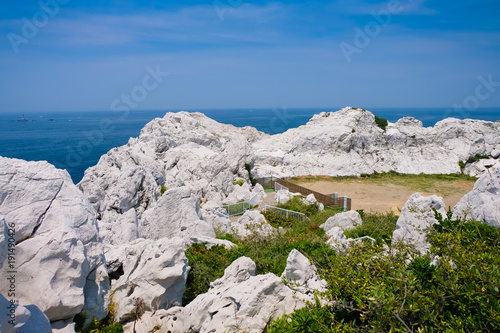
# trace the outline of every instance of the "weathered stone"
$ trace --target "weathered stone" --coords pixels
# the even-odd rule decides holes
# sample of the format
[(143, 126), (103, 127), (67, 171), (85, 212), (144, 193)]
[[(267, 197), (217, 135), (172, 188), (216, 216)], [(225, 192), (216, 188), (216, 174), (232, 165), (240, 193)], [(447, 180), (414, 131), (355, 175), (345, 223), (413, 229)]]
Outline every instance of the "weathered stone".
[(343, 230), (351, 229), (361, 225), (362, 221), (360, 214), (356, 211), (352, 210), (336, 214), (332, 217), (328, 218), (326, 222), (320, 225), (321, 229), (322, 227), (329, 235), (329, 231), (334, 227), (339, 227)]
[(473, 219), (493, 226), (500, 227), (500, 168), (488, 171), (477, 180), (472, 190), (461, 199), (453, 209), (454, 218), (464, 217)]
[(426, 239), (426, 235), (433, 224), (437, 223), (433, 209), (444, 216), (446, 215), (445, 206), (442, 198), (435, 195), (427, 197), (422, 196), (420, 193), (413, 193), (403, 207), (399, 218), (396, 225), (396, 229), (393, 233), (392, 240), (392, 244), (402, 241), (409, 244), (413, 244), (417, 250), (424, 254), (428, 252), (430, 245)]

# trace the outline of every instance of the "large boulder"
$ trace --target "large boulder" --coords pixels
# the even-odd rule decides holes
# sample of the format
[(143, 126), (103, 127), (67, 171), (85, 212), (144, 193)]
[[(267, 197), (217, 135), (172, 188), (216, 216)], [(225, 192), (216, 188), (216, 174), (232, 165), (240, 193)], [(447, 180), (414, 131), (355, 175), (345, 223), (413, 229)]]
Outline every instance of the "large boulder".
[(425, 197), (418, 193), (413, 193), (403, 207), (400, 216), (397, 221), (396, 229), (393, 233), (392, 240), (392, 244), (403, 241), (405, 243), (414, 245), (416, 250), (420, 251), (423, 254), (427, 253), (430, 247), (430, 245), (426, 239), (429, 229), (434, 223), (439, 223), (435, 217), (434, 209), (444, 217), (446, 214), (445, 206), (442, 198), (435, 195)]
[(238, 220), (237, 222), (231, 223), (230, 231), (237, 234), (242, 237), (247, 237), (252, 235), (255, 233), (264, 236), (271, 234), (274, 230), (272, 226), (267, 222), (264, 216), (260, 211), (256, 210), (247, 210)]
[(489, 170), (477, 180), (472, 190), (461, 199), (453, 209), (455, 219), (464, 217), (473, 219), (493, 226), (500, 227), (500, 168), (493, 170)]
[[(105, 267), (102, 242), (99, 236), (95, 212), (87, 199), (72, 182), (68, 172), (58, 169), (46, 162), (30, 162), (0, 157), (0, 211), (3, 215), (0, 222), (4, 231), (0, 245), (0, 270), (4, 272), (15, 270), (16, 298), (23, 304), (35, 304), (52, 321), (71, 319), (78, 313), (85, 311), (88, 317), (102, 318), (107, 314), (109, 282)], [(7, 295), (10, 288), (10, 282), (6, 279), (0, 279), (0, 293)], [(14, 242), (15, 240), (15, 252), (8, 252)]]
[(130, 243), (115, 247), (106, 253), (110, 271), (110, 275), (113, 279), (112, 284), (112, 300), (115, 310), (114, 317), (116, 321), (127, 322), (135, 319), (135, 313), (138, 309), (142, 311), (154, 311), (181, 304), (189, 268), (187, 259), (184, 253), (185, 243), (181, 238), (165, 238), (154, 241), (143, 239), (138, 239)]
[(365, 173), (396, 171), (402, 173), (418, 174), (423, 173), (461, 173), (459, 161), (464, 161), (478, 153), (494, 157), (497, 153), (500, 142), (500, 123), (476, 120), (445, 119), (439, 122), (433, 127), (423, 127), (420, 121), (409, 117), (403, 118), (395, 123), (389, 123), (384, 131), (376, 124), (374, 114), (366, 110), (347, 107), (335, 112), (323, 112), (313, 116), (306, 125), (291, 129), (283, 133), (271, 136), (265, 136), (253, 143), (255, 155), (255, 167), (252, 171), (255, 177), (290, 177), (304, 175), (318, 175), (347, 176)]
[(341, 228), (343, 230), (351, 229), (361, 225), (362, 221), (360, 214), (354, 210), (349, 211), (340, 213), (334, 215), (334, 216), (330, 217), (322, 224), (319, 226), (322, 228), (328, 233), (332, 228), (337, 227)]
[(282, 277), (286, 278), (293, 286), (293, 290), (300, 290), (302, 294), (313, 294), (317, 291), (322, 292), (326, 291), (327, 287), (327, 282), (319, 277), (315, 266), (310, 263), (309, 259), (296, 249), (293, 249), (287, 258), (287, 263), (284, 271)]

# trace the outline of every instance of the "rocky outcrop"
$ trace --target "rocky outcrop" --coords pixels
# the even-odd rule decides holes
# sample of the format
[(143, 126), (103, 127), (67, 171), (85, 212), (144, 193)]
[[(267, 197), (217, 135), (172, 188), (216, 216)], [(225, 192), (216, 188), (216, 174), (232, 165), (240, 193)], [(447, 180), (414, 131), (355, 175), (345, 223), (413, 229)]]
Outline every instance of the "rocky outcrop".
[(189, 270), (187, 258), (184, 253), (184, 241), (180, 238), (153, 240), (139, 239), (125, 245), (115, 247), (106, 254), (111, 278), (117, 280), (112, 283), (113, 302), (115, 310), (114, 317), (116, 321), (125, 322), (135, 319), (135, 313), (138, 308), (143, 311), (153, 311), (181, 304), (183, 294), (185, 290), (185, 284)]
[[(87, 199), (72, 182), (68, 172), (57, 169), (46, 162), (30, 162), (0, 157), (0, 211), (3, 216), (1, 220), (3, 235), (0, 245), (0, 271), (5, 272), (15, 269), (16, 298), (23, 304), (35, 304), (52, 321), (71, 319), (77, 314), (83, 311), (90, 317), (103, 318), (107, 313), (109, 286), (102, 246), (95, 217), (95, 212)], [(0, 279), (0, 293), (7, 295), (11, 283), (6, 279)], [(15, 254), (9, 252), (9, 245), (15, 237)]]
[[(155, 326), (162, 331), (181, 332), (251, 332), (259, 333), (264, 331), (270, 319), (292, 312), (296, 309), (304, 307), (307, 301), (313, 301), (314, 288), (323, 289), (327, 284), (317, 276), (315, 267), (298, 251), (292, 250), (287, 261), (287, 268), (283, 274), (292, 282), (293, 289), (283, 283), (282, 279), (271, 273), (263, 275), (256, 275), (256, 265), (252, 260), (246, 257), (241, 257), (227, 267), (223, 277), (211, 283), (210, 289), (207, 293), (200, 295), (184, 308), (179, 307), (147, 313), (136, 324), (136, 333), (143, 333), (150, 332)], [(132, 332), (132, 323), (125, 326), (125, 332)]]
[(454, 218), (471, 218), (493, 226), (500, 227), (500, 168), (493, 170), (489, 170), (477, 180), (472, 190), (461, 199), (454, 208), (453, 211)]
[(51, 325), (47, 317), (37, 306), (33, 305), (19, 306), (7, 299), (0, 293), (0, 307), (2, 310), (2, 315), (0, 318), (0, 332), (5, 333), (52, 333)]
[(345, 212), (339, 213), (327, 219), (325, 223), (321, 224), (320, 227), (324, 229), (328, 235), (330, 235), (329, 231), (334, 227), (338, 227), (343, 230), (351, 229), (361, 225), (362, 221), (360, 214), (356, 211), (352, 210)]
[(430, 245), (426, 239), (429, 227), (430, 229), (434, 223), (439, 223), (436, 219), (433, 209), (444, 216), (446, 215), (445, 206), (442, 198), (435, 195), (425, 197), (418, 193), (413, 193), (403, 207), (400, 216), (397, 221), (396, 229), (393, 233), (392, 240), (393, 245), (398, 242), (403, 242), (414, 245), (416, 250), (420, 251), (423, 254), (427, 253), (430, 247)]
[[(103, 156), (97, 165), (87, 170), (83, 179), (78, 185), (93, 205), (106, 240), (116, 244), (125, 243), (143, 235), (140, 229), (158, 213), (162, 214), (172, 210), (171, 215), (183, 215), (182, 211), (175, 212), (177, 208), (176, 196), (161, 195), (162, 186), (170, 190), (188, 186), (193, 200), (211, 201), (220, 206), (223, 200), (240, 187), (233, 184), (234, 180), (242, 178), (248, 179), (248, 173), (244, 168), (244, 164), (249, 162), (252, 150), (250, 143), (265, 135), (250, 127), (240, 128), (218, 123), (199, 113), (166, 113), (163, 119), (158, 118), (150, 122), (143, 128), (139, 137), (130, 139), (127, 145), (113, 149)], [(126, 230), (126, 235), (115, 238), (116, 230)], [(186, 199), (184, 190), (179, 190)], [(155, 213), (146, 213), (155, 208)]]
[(475, 120), (462, 120), (450, 118), (440, 121), (433, 127), (423, 128), (421, 122), (413, 118), (403, 118), (395, 123), (390, 123), (384, 131), (376, 125), (374, 115), (367, 111), (348, 107), (336, 112), (324, 112), (314, 116), (306, 125), (291, 129), (283, 133), (263, 138), (253, 143), (255, 154), (254, 176), (261, 177), (269, 176), (288, 177), (303, 175), (320, 175), (343, 176), (365, 173), (396, 171), (402, 173), (418, 174), (423, 173), (460, 173), (459, 161), (464, 161), (478, 153), (493, 157), (500, 142), (500, 123)]

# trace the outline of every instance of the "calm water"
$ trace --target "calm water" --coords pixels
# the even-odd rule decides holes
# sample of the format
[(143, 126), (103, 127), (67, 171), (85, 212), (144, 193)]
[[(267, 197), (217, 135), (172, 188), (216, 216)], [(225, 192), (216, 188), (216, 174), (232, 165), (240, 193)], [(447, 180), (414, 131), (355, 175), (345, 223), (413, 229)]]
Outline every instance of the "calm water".
[[(46, 160), (59, 168), (68, 170), (76, 184), (80, 181), (86, 169), (96, 164), (101, 156), (112, 148), (126, 144), (130, 137), (137, 137), (145, 124), (157, 117), (163, 117), (167, 111), (132, 111), (126, 116), (107, 111), (101, 112), (41, 113), (26, 114), (27, 122), (16, 122), (23, 116), (19, 114), (0, 114), (0, 156), (36, 161)], [(313, 115), (322, 111), (333, 111), (341, 108), (311, 108), (307, 109), (203, 110), (186, 110), (190, 111), (200, 111), (218, 122), (232, 124), (239, 127), (252, 126), (263, 132), (274, 134), (305, 124)], [(463, 117), (446, 109), (389, 109), (369, 109), (374, 113), (393, 122), (404, 116), (412, 116), (422, 121), (425, 126), (432, 126), (446, 116)], [(500, 109), (479, 109), (464, 116), (469, 118), (493, 121), (500, 119)]]

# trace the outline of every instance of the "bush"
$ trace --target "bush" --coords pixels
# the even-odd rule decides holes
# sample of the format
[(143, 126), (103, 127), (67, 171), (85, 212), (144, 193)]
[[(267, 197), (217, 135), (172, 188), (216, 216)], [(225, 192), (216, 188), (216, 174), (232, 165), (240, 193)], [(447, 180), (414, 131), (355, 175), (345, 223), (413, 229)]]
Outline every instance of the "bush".
[(386, 119), (375, 116), (375, 121), (378, 127), (385, 131), (386, 128), (388, 124), (388, 121)]
[(251, 183), (252, 186), (255, 186), (256, 184), (256, 182), (251, 172), (251, 168), (252, 168), (250, 164), (246, 163), (245, 164), (244, 166), (248, 173), (249, 179)]
[(161, 185), (160, 190), (162, 196), (167, 190), (167, 187), (165, 185)]
[(312, 205), (307, 205), (303, 203), (300, 196), (296, 196), (283, 204), (278, 204), (276, 205), (277, 207), (302, 213), (309, 217), (313, 215), (318, 213), (318, 208), (316, 204), (317, 203), (310, 204)]
[(396, 223), (398, 218), (392, 211), (384, 214), (380, 213), (366, 213), (362, 210), (358, 210), (359, 213), (363, 222), (360, 226), (350, 229), (344, 231), (345, 236), (349, 238), (357, 238), (365, 236), (369, 236), (375, 239), (378, 245), (382, 245), (384, 243), (390, 246), (393, 232), (396, 228)]
[(246, 182), (243, 180), (236, 180), (238, 181), (234, 181), (233, 184), (233, 185), (237, 185), (241, 186)]
[(479, 161), (481, 159), (488, 159), (489, 157), (489, 156), (485, 154), (480, 154), (478, 153), (473, 156), (470, 156), (467, 161), (468, 165), (469, 164)]

